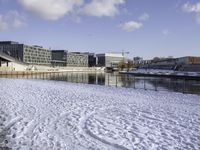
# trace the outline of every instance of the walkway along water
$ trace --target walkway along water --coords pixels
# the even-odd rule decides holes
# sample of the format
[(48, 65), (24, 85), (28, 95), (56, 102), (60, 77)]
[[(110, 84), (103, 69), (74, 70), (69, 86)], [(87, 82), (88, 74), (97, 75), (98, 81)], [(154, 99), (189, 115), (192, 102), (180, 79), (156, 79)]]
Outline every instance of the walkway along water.
[(78, 83), (91, 84), (103, 85), (110, 86), (121, 87), (139, 89), (149, 90), (162, 91), (178, 92), (192, 94), (200, 94), (200, 80), (191, 80), (187, 78), (183, 78), (179, 79), (173, 78), (152, 77), (142, 76), (136, 76), (127, 74), (109, 73), (97, 73), (75, 72), (32, 72), (28, 71), (30, 72), (3, 72), (5, 73), (0, 72), (0, 77), (3, 78), (17, 78), (34, 79), (51, 80), (62, 81)]

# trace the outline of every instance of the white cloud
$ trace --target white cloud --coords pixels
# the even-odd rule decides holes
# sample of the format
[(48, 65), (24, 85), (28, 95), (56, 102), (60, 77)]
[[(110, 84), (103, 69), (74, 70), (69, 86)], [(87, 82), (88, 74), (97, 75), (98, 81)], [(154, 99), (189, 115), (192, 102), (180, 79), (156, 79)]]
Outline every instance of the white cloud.
[(115, 16), (115, 15), (119, 14), (119, 5), (123, 4), (124, 2), (125, 4), (125, 0), (92, 0), (92, 2), (87, 4), (86, 3), (83, 9), (83, 13), (87, 14), (85, 15), (100, 17), (104, 16), (111, 17)]
[(111, 17), (115, 16), (115, 15), (119, 14), (119, 6), (125, 3), (125, 0), (88, 0), (90, 1), (82, 0), (18, 0), (19, 4), (25, 9), (29, 12), (44, 19), (49, 20), (57, 20), (69, 14), (84, 15), (100, 17), (104, 16)]
[(9, 11), (8, 13), (4, 15), (0, 15), (0, 31), (4, 31), (9, 29), (12, 28), (17, 28), (21, 27), (25, 25), (24, 18), (16, 11)]
[(141, 28), (143, 25), (142, 23), (134, 21), (128, 21), (130, 22), (125, 22), (125, 23), (120, 25), (121, 29), (129, 32), (134, 31)]
[(184, 11), (189, 12), (193, 12), (200, 13), (200, 2), (195, 4), (191, 4), (188, 2), (184, 4), (182, 8), (183, 8)]
[(146, 13), (142, 14), (141, 17), (140, 15), (138, 19), (141, 21), (145, 21), (149, 19), (151, 17)]
[(80, 6), (83, 5), (84, 1), (85, 0), (18, 0), (21, 5), (28, 11), (35, 15), (39, 16), (44, 19), (49, 20), (57, 20), (68, 14), (73, 12), (76, 6)]
[(200, 23), (200, 2), (195, 4), (191, 4), (188, 2), (189, 3), (185, 3), (182, 8), (183, 10), (184, 11), (188, 13), (195, 13), (196, 17), (196, 21), (199, 25)]

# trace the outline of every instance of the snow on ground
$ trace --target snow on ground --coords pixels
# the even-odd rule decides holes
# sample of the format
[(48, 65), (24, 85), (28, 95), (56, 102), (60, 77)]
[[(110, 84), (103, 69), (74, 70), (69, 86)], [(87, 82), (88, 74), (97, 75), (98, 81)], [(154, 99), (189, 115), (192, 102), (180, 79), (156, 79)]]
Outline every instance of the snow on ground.
[(151, 73), (149, 74), (158, 73), (166, 73), (170, 74), (176, 72), (172, 70), (168, 70), (156, 69), (138, 69), (130, 72), (139, 73)]
[(128, 73), (135, 73), (150, 74), (165, 75), (170, 75), (185, 76), (200, 76), (200, 72), (195, 72), (179, 71), (168, 70), (156, 69), (139, 69), (131, 71)]
[(77, 84), (53, 81), (14, 79), (0, 79), (0, 148), (4, 147), (23, 150), (31, 149), (36, 150), (49, 150), (54, 149), (82, 150), (86, 149), (113, 150), (145, 149), (149, 150), (160, 149), (200, 149), (200, 96), (194, 95), (186, 95), (175, 93), (139, 90), (91, 85)]

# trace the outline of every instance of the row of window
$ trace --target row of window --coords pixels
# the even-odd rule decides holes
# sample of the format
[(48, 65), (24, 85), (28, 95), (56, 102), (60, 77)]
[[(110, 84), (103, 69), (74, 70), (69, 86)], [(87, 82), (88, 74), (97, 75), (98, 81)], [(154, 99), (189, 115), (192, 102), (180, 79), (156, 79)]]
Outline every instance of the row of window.
[(46, 58), (51, 59), (51, 56), (41, 55), (24, 55), (25, 58), (40, 58), (45, 59)]
[(40, 50), (38, 49), (34, 50), (28, 49), (24, 49), (24, 52), (39, 53), (47, 53), (48, 54), (49, 53), (50, 55), (51, 52), (47, 50)]
[(24, 62), (29, 63), (50, 63), (50, 61), (48, 60), (44, 61), (46, 60), (35, 60), (25, 59)]
[(48, 49), (44, 49), (36, 47), (26, 46), (23, 47), (27, 50), (35, 50), (44, 51), (48, 52), (49, 50)]

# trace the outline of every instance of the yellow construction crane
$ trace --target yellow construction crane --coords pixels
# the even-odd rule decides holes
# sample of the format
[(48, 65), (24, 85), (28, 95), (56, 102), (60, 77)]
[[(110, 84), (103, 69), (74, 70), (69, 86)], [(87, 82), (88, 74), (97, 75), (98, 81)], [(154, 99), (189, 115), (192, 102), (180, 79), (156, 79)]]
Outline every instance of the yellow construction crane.
[(125, 62), (125, 54), (129, 54), (129, 52), (124, 50), (122, 50), (123, 62)]
[(129, 54), (129, 52), (124, 50), (122, 50), (122, 56), (124, 57), (125, 54)]

